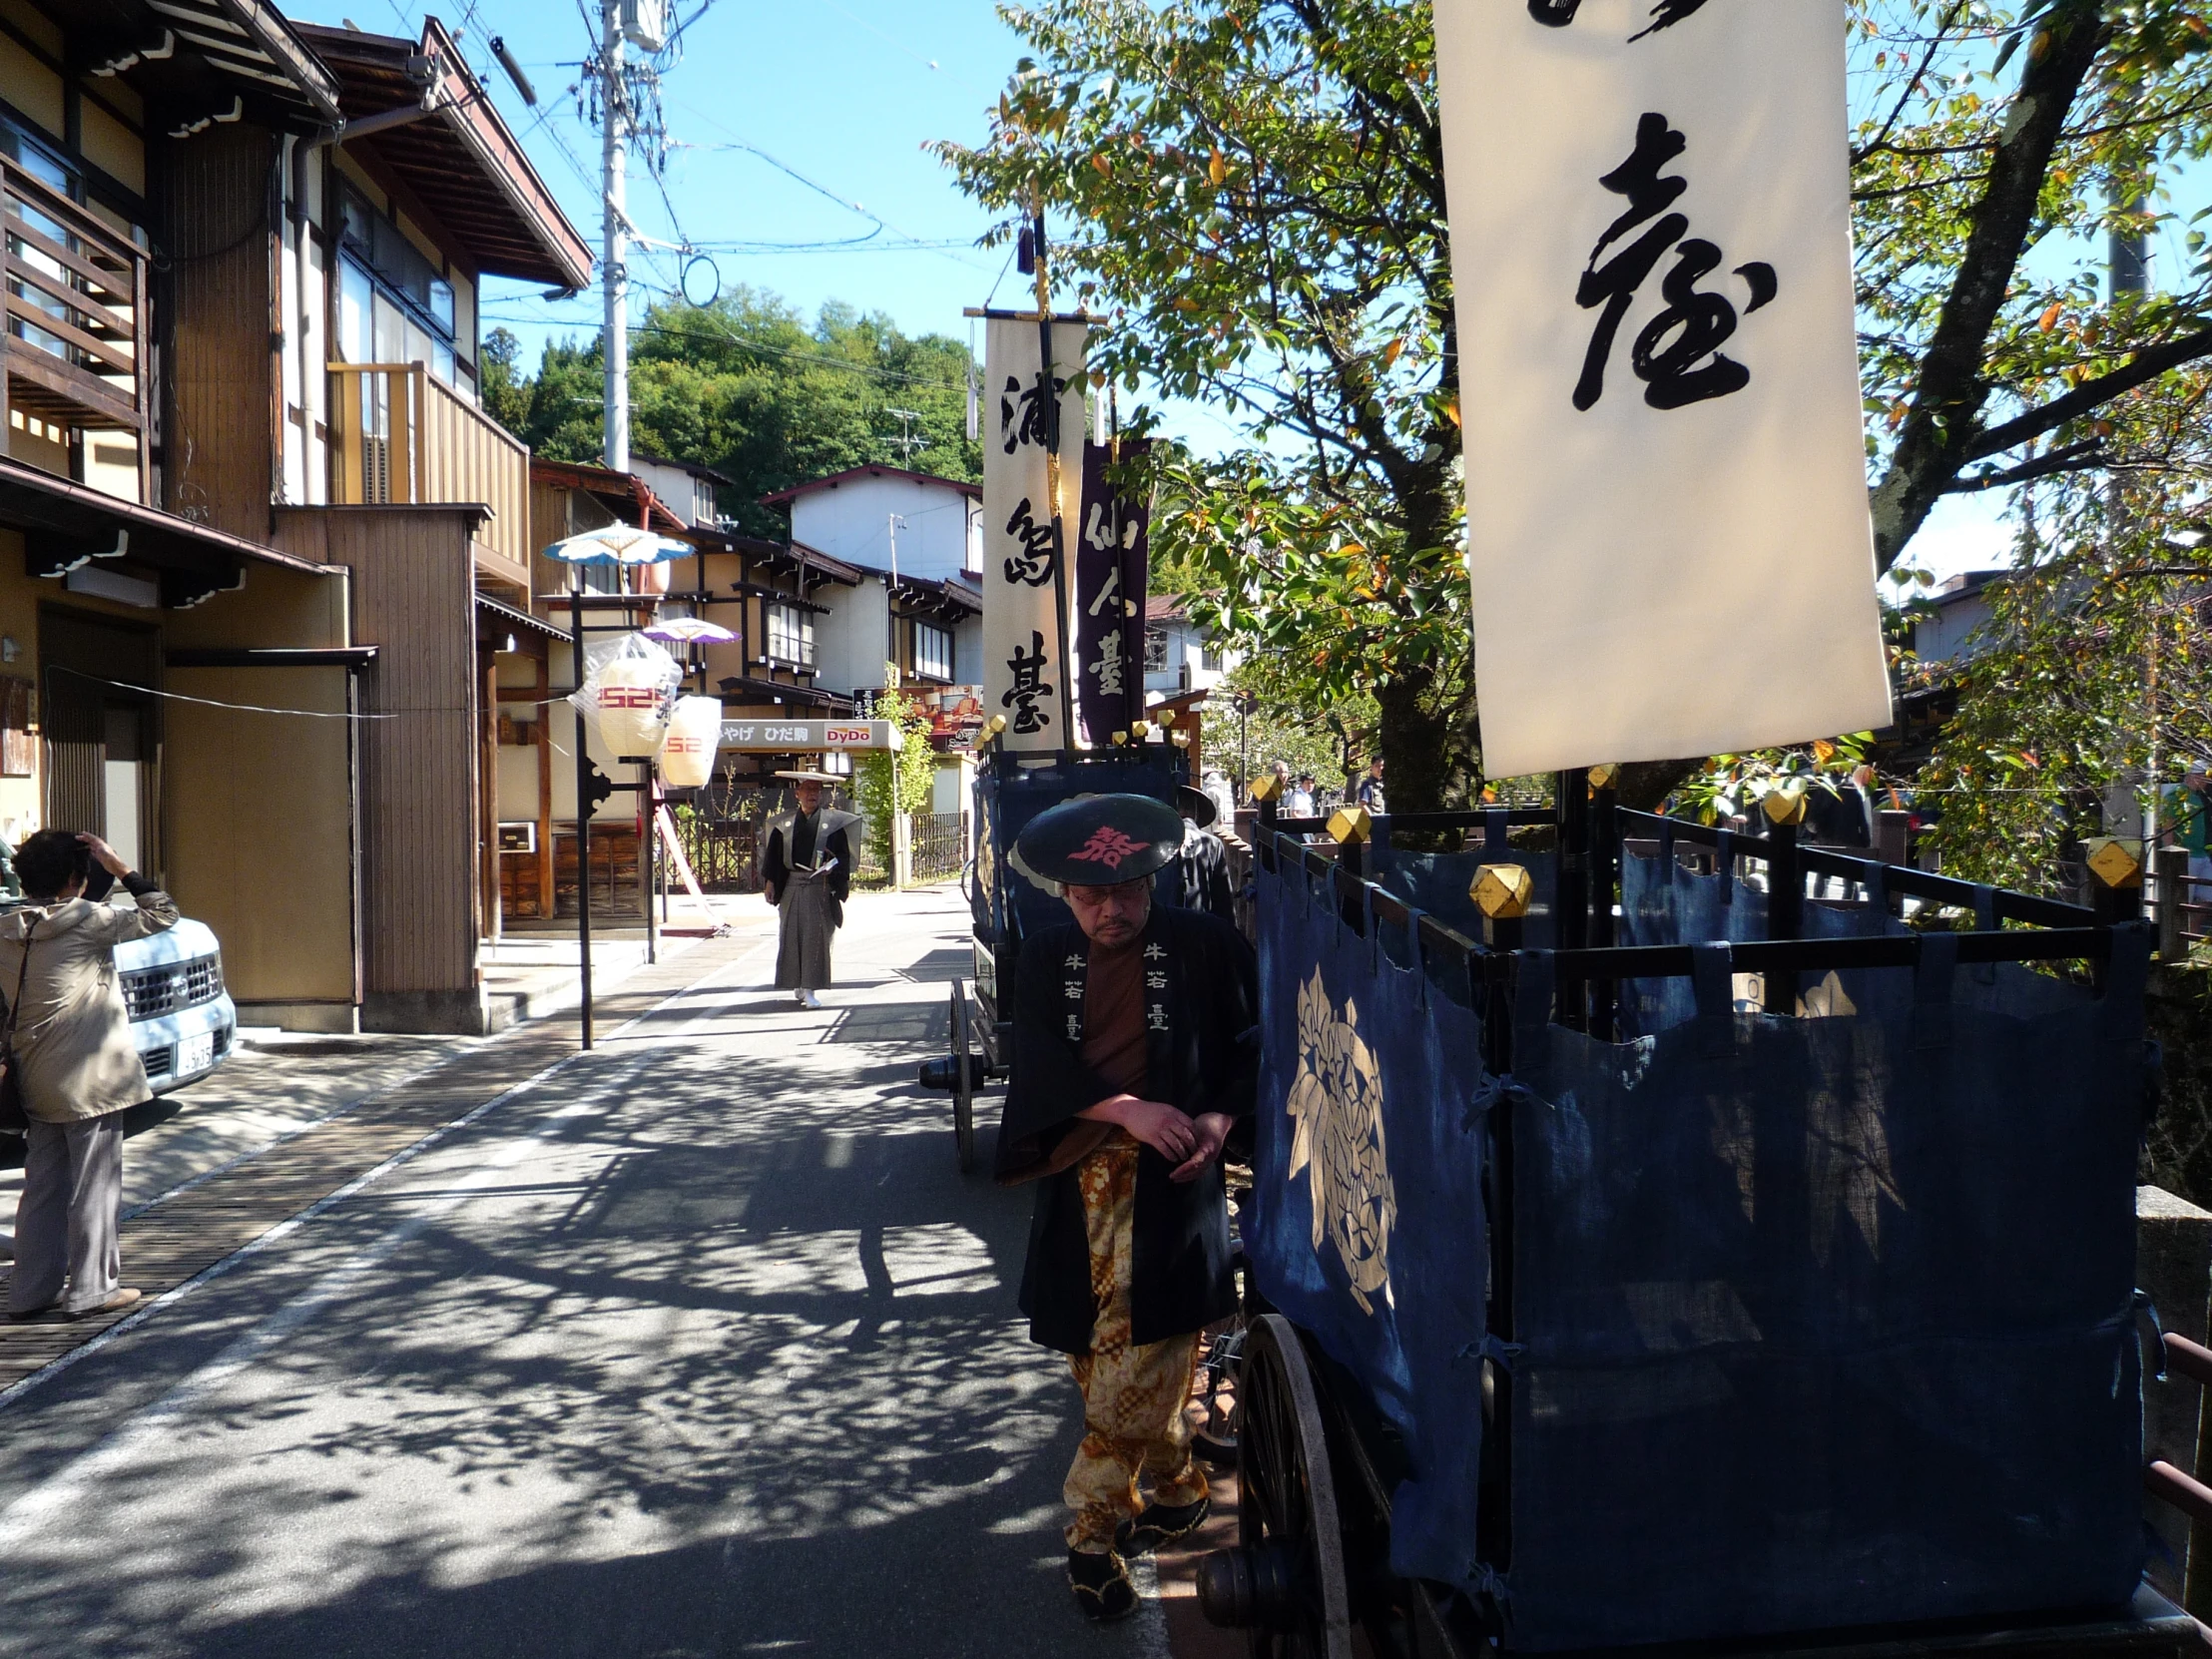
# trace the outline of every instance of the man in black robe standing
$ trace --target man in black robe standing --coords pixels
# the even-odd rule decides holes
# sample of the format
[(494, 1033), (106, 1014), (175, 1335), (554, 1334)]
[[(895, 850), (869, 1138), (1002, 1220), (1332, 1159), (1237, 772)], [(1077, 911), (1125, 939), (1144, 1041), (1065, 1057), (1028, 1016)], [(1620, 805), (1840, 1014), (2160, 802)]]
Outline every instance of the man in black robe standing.
[(1182, 849), (1185, 826), (1175, 809), (1143, 796), (1107, 795), (1073, 802), (1038, 816), (1017, 840), (1019, 861), (1039, 877), (1060, 883), (1075, 920), (1025, 939), (1012, 993), (1013, 1066), (994, 1168), (1000, 1185), (1038, 1184), (1020, 1303), (1035, 1342), (1066, 1353), (1085, 1401), (1085, 1433), (1065, 1482), (1069, 1579), (1082, 1612), (1094, 1621), (1125, 1617), (1137, 1604), (1124, 1561), (1196, 1529), (1208, 1512), (1208, 1481), (1191, 1456), (1188, 1411), (1200, 1332), (1236, 1309), (1221, 1152), (1233, 1123), (1254, 1111), (1259, 1060), (1256, 960), (1235, 928), (1207, 913), (1154, 903), (1153, 879)]
[(765, 897), (781, 911), (777, 989), (791, 990), (802, 1007), (821, 1008), (818, 992), (832, 983), (831, 948), (850, 886), (852, 856), (847, 832), (858, 817), (822, 806), (824, 789), (837, 780), (819, 772), (780, 772), (776, 776), (796, 783), (797, 812), (771, 821), (761, 861)]

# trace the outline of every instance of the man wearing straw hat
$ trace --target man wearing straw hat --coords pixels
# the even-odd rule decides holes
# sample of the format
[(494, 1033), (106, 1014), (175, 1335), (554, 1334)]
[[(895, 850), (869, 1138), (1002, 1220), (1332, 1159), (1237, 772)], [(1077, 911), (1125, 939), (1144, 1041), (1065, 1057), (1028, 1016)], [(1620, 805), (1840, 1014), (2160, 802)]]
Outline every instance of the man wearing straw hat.
[(1184, 847), (1185, 824), (1174, 808), (1144, 796), (1106, 795), (1079, 799), (1037, 816), (1016, 841), (1021, 866), (1062, 889), (1075, 923), (1042, 929), (1023, 942), (1012, 998), (1014, 1064), (994, 1166), (1001, 1186), (1035, 1182), (1037, 1195), (1020, 1303), (1036, 1343), (1066, 1353), (1084, 1399), (1084, 1434), (1065, 1481), (1069, 1581), (1081, 1611), (1094, 1622), (1123, 1618), (1137, 1605), (1124, 1561), (1195, 1530), (1208, 1512), (1208, 1479), (1192, 1458), (1188, 1410), (1200, 1332), (1236, 1309), (1221, 1153), (1232, 1123), (1254, 1111), (1257, 1085), (1257, 964), (1235, 927), (1201, 911), (1154, 902), (1153, 879)]
[(846, 831), (859, 821), (855, 815), (823, 807), (823, 790), (839, 780), (818, 771), (782, 771), (776, 777), (794, 782), (797, 808), (772, 820), (761, 863), (766, 898), (782, 912), (776, 988), (793, 991), (802, 1007), (821, 1008), (818, 992), (832, 983), (831, 952), (834, 932), (842, 923), (842, 905), (849, 892), (852, 855)]

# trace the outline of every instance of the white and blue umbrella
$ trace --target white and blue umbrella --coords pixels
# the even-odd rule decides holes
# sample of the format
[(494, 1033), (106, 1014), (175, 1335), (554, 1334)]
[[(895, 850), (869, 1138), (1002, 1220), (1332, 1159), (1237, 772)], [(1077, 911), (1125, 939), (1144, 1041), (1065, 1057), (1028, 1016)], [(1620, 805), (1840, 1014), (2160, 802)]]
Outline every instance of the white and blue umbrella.
[(696, 550), (688, 544), (649, 530), (630, 526), (613, 525), (567, 537), (544, 548), (545, 557), (570, 564), (611, 564), (637, 566), (656, 564), (695, 555)]

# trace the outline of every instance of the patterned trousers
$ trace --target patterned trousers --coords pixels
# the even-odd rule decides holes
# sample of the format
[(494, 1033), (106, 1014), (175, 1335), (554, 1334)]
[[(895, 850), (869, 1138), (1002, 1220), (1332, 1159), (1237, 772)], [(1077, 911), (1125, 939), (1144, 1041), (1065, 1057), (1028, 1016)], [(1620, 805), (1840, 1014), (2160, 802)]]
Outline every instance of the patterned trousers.
[(1139, 1476), (1150, 1476), (1153, 1501), (1171, 1507), (1195, 1502), (1209, 1491), (1208, 1479), (1192, 1458), (1188, 1406), (1192, 1393), (1199, 1333), (1139, 1346), (1130, 1343), (1133, 1220), (1138, 1144), (1119, 1132), (1076, 1167), (1088, 1235), (1091, 1287), (1099, 1308), (1090, 1354), (1070, 1357), (1071, 1370), (1085, 1400), (1085, 1432), (1064, 1484), (1063, 1497), (1075, 1515), (1064, 1532), (1069, 1549), (1099, 1554), (1111, 1550), (1117, 1524), (1140, 1511)]

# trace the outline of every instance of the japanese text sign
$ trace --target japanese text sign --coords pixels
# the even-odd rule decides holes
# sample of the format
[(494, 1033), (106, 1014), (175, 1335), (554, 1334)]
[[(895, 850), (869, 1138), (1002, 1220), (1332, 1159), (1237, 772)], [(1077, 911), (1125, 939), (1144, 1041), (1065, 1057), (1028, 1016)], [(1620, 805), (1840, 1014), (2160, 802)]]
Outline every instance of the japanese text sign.
[(1681, 758), (1793, 743), (1887, 725), (1892, 715), (1874, 574), (1851, 269), (1844, 0), (1436, 0), (1438, 66), (1459, 334), (1475, 645), (1486, 772), (1503, 777), (1605, 762)]
[[(1114, 453), (1109, 446), (1095, 443), (1084, 446), (1081, 528), (1075, 537), (1074, 646), (1078, 682), (1077, 705), (1086, 745), (1103, 749), (1144, 712), (1142, 655), (1149, 567), (1150, 498), (1128, 498), (1110, 487)], [(1142, 455), (1146, 440), (1126, 440), (1120, 447), (1123, 459), (1133, 462)]]
[[(1008, 720), (1001, 741), (1009, 751), (1073, 748), (1070, 714), (1063, 705), (1060, 640), (1066, 624), (1054, 606), (1074, 599), (1073, 573), (1057, 571), (1061, 557), (1073, 558), (1080, 515), (1084, 438), (1083, 356), (1086, 328), (1079, 324), (1054, 324), (1050, 390), (1042, 385), (1039, 324), (993, 317), (986, 340), (983, 511), (983, 591), (984, 711)], [(1058, 403), (1061, 530), (1056, 537), (1047, 458), (1054, 404)]]
[(895, 751), (902, 747), (903, 735), (891, 722), (871, 720), (825, 721), (821, 720), (726, 720), (721, 727), (721, 748), (741, 752), (773, 754), (800, 754), (832, 751), (871, 750)]

